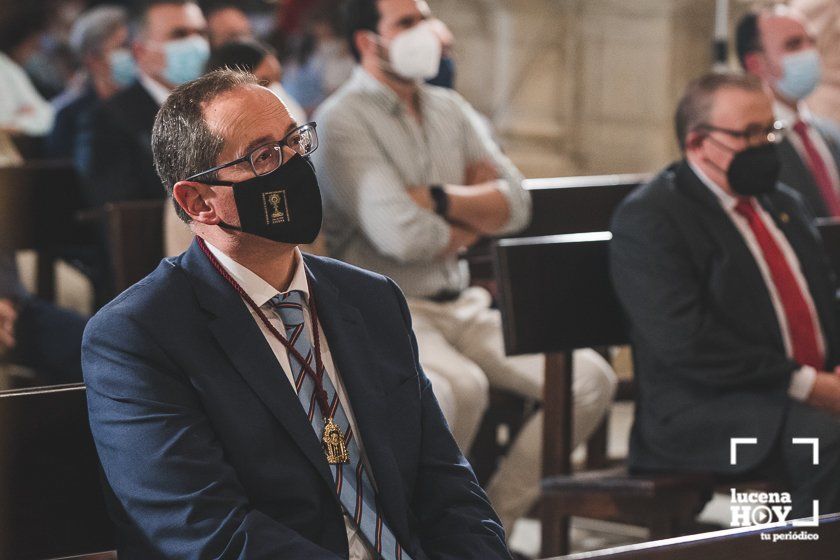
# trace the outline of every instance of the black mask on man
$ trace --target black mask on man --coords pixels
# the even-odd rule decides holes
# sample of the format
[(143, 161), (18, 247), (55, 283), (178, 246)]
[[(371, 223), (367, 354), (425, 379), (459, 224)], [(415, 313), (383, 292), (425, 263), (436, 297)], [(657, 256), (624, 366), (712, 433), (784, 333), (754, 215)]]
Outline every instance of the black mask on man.
[(736, 154), (733, 159), (727, 172), (727, 176), (730, 186), (735, 193), (742, 196), (756, 196), (773, 191), (776, 187), (781, 169), (781, 163), (776, 144), (766, 144), (761, 146), (749, 148)]
[(235, 201), (240, 220), (241, 228), (222, 222), (218, 225), (223, 228), (251, 234), (286, 244), (308, 244), (313, 242), (319, 233), (322, 223), (322, 200), (316, 174), (309, 159), (296, 155), (273, 172), (237, 183), (233, 187)]

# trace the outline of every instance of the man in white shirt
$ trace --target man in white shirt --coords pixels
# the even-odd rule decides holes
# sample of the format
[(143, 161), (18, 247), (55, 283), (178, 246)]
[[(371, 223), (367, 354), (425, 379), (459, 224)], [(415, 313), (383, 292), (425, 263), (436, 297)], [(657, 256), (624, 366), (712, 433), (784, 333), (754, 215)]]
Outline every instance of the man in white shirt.
[(812, 34), (799, 13), (785, 6), (778, 6), (749, 13), (743, 17), (737, 28), (737, 50), (742, 65), (747, 72), (758, 77), (774, 100), (774, 114), (788, 129), (787, 137), (778, 145), (782, 164), (781, 181), (799, 192), (817, 216), (840, 216), (840, 138), (836, 133), (836, 125), (812, 115), (803, 100), (819, 85), (822, 75), (822, 61)]
[[(840, 359), (835, 311), (835, 279), (826, 262), (821, 243), (799, 195), (778, 182), (780, 164), (776, 146), (784, 132), (775, 121), (770, 100), (755, 77), (732, 74), (711, 74), (694, 81), (688, 88), (676, 112), (677, 134), (685, 158), (631, 195), (617, 210), (612, 226), (611, 265), (614, 287), (629, 319), (640, 395), (630, 445), (630, 465), (637, 470), (707, 471), (725, 476), (767, 476), (779, 479), (791, 489), (794, 517), (811, 517), (815, 498), (823, 513), (840, 510), (840, 377), (833, 371)], [(794, 438), (818, 438), (819, 465), (812, 464), (812, 449), (795, 444)], [(731, 458), (731, 438), (747, 438), (754, 443), (738, 448), (736, 461)]]
[(34, 53), (44, 24), (43, 15), (37, 12), (33, 6), (4, 6), (0, 30), (0, 130), (12, 135), (45, 136), (52, 127), (54, 116), (52, 108), (36, 89), (22, 67), (23, 62)]

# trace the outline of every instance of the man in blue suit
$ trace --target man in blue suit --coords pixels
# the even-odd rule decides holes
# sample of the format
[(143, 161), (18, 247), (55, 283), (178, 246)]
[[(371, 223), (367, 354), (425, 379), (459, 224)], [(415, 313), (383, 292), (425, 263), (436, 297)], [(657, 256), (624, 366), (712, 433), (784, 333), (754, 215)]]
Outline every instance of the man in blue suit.
[(500, 523), (448, 430), (418, 358), (410, 317), (401, 291), (388, 278), (327, 259), (301, 254), (296, 245), (313, 241), (321, 225), (321, 201), (316, 177), (307, 156), (318, 146), (314, 125), (295, 124), (283, 103), (248, 74), (222, 69), (174, 90), (157, 116), (152, 139), (156, 168), (178, 211), (198, 238), (184, 255), (163, 261), (155, 272), (110, 303), (89, 322), (83, 345), (83, 361), (92, 431), (104, 471), (109, 508), (118, 530), (119, 559), (179, 558), (188, 559), (399, 559), (510, 558)]

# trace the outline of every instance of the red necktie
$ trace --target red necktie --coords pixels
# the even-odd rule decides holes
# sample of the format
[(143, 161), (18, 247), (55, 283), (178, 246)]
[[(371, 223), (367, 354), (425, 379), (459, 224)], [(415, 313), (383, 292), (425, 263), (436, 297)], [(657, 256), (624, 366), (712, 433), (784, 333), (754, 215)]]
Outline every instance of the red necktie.
[(824, 201), (831, 215), (836, 216), (840, 216), (840, 196), (834, 188), (828, 168), (824, 160), (814, 145), (811, 139), (806, 125), (802, 120), (798, 120), (794, 125), (793, 129), (799, 135), (807, 156), (807, 165), (810, 170), (815, 181), (818, 186)]
[(735, 208), (737, 213), (746, 218), (759, 245), (782, 305), (788, 325), (794, 360), (803, 365), (809, 365), (818, 369), (824, 369), (824, 357), (819, 347), (817, 336), (817, 328), (805, 299), (791, 267), (773, 236), (768, 230), (749, 198), (740, 198)]

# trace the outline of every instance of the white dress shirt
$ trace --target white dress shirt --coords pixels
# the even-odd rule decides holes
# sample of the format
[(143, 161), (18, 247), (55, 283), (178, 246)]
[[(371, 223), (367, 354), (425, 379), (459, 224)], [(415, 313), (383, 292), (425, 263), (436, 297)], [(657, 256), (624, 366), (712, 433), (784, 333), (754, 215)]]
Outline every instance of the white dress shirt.
[(53, 107), (39, 94), (22, 68), (4, 53), (0, 52), (0, 128), (10, 128), (32, 136), (42, 136), (47, 134), (52, 128), (54, 117)]
[[(285, 334), (285, 328), (279, 316), (273, 311), (269, 301), (280, 293), (258, 275), (235, 261), (208, 242), (207, 247), (225, 269), (260, 308), (274, 328)], [(328, 376), (333, 385), (350, 424), (372, 480), (372, 472), (367, 463), (360, 432), (357, 427), (351, 405), (341, 378), (331, 356), (326, 336), (319, 322), (319, 332), (321, 357)], [(295, 383), (286, 348), (270, 331), (243, 298), (243, 303), (256, 322), (291, 384), (294, 390)], [(295, 252), (294, 275), (286, 293), (296, 290), (303, 292), (305, 311), (305, 330), (313, 344), (311, 317), (308, 312), (309, 291), (305, 268), (300, 251), (296, 247)], [(346, 511), (344, 516), (351, 560), (373, 560), (373, 556), (360, 532)]]
[(153, 78), (143, 72), (139, 72), (138, 79), (140, 83), (158, 105), (162, 106), (171, 92), (171, 90)]
[(811, 168), (810, 161), (801, 138), (793, 128), (797, 121), (801, 120), (806, 125), (806, 132), (814, 147), (825, 164), (835, 191), (840, 191), (840, 175), (835, 158), (823, 137), (815, 127), (811, 124), (812, 118), (810, 111), (803, 104), (798, 108), (798, 112), (776, 100), (774, 106), (775, 118), (785, 124), (787, 131), (787, 137), (799, 155), (809, 172)]
[[(760, 246), (746, 218), (735, 211), (739, 199), (728, 193), (713, 181), (696, 166), (689, 162), (690, 167), (698, 177), (716, 196), (725, 212), (740, 233), (759, 267), (763, 279), (768, 289), (782, 335), (785, 350), (788, 357), (793, 357), (790, 330), (781, 300)], [(819, 318), (809, 288), (802, 272), (799, 260), (787, 239), (761, 205), (756, 200), (754, 206), (760, 219), (781, 250), (804, 298), (816, 329), (817, 343), (821, 353), (825, 355), (826, 345)], [(793, 373), (788, 392), (789, 396), (799, 401), (805, 401), (809, 396), (813, 387), (817, 373), (815, 368), (805, 365)]]

